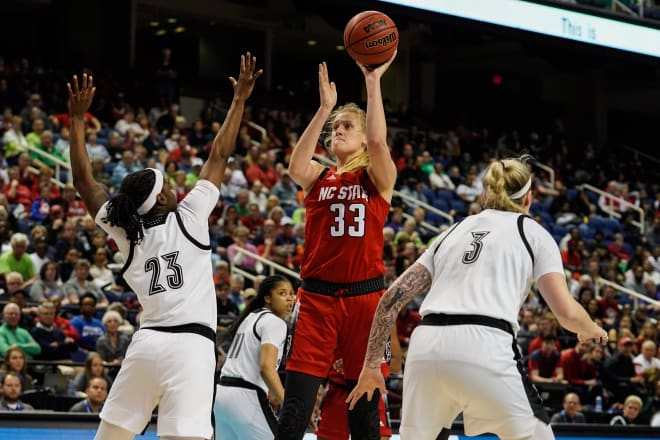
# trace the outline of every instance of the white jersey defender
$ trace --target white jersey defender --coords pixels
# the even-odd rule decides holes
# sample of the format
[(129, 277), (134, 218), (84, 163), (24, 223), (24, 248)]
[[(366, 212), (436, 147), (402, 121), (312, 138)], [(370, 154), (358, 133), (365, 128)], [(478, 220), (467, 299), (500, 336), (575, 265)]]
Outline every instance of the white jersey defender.
[[(456, 416), (463, 411), (466, 435), (473, 436), (492, 431), (506, 439), (527, 438), (536, 428), (537, 418), (547, 424), (548, 420), (539, 397), (518, 366), (514, 335), (518, 328), (518, 313), (533, 281), (550, 272), (564, 273), (558, 249), (551, 235), (532, 219), (517, 213), (488, 209), (479, 214), (467, 217), (441, 235), (417, 261), (427, 269), (432, 279), (431, 287), (419, 310), (429, 325), (421, 325), (415, 329), (408, 352), (406, 373), (404, 377), (401, 436), (406, 439), (433, 439), (442, 428), (450, 427)], [(550, 429), (546, 424), (538, 438), (553, 438)], [(433, 316), (456, 325), (435, 325), (430, 321)], [(438, 396), (443, 396), (440, 407), (430, 403), (438, 401)], [(470, 316), (476, 317), (477, 324), (468, 324)]]
[(242, 322), (237, 330), (223, 365), (215, 405), (217, 440), (270, 440), (274, 438), (277, 421), (269, 405), (267, 398), (268, 388), (260, 373), (260, 357), (261, 345), (272, 344), (278, 348), (277, 367), (282, 357), (287, 334), (286, 322), (270, 311), (264, 308), (253, 312)]
[[(159, 404), (158, 436), (176, 436), (196, 434), (199, 438), (210, 438), (212, 434), (211, 415), (213, 399), (215, 360), (214, 336), (217, 318), (208, 229), (208, 217), (216, 205), (219, 195), (219, 189), (208, 180), (200, 180), (172, 213), (144, 222), (144, 238), (139, 244), (131, 246), (123, 229), (111, 226), (102, 220), (106, 217), (107, 203), (97, 212), (96, 221), (116, 242), (126, 261), (122, 276), (137, 295), (143, 308), (139, 330), (134, 337), (120, 371), (100, 416), (103, 420), (134, 432), (141, 432), (149, 421), (154, 407)], [(171, 331), (190, 325), (202, 330), (201, 332)], [(183, 377), (190, 386), (177, 387)]]

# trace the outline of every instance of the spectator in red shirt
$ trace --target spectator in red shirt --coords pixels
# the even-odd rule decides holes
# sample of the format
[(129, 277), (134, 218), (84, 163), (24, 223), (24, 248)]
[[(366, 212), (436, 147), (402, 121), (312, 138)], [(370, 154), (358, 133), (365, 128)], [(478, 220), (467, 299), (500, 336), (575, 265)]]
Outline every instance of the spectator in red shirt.
[(240, 218), (241, 224), (246, 227), (250, 230), (250, 235), (253, 239), (261, 230), (265, 219), (261, 215), (258, 204), (254, 203), (249, 203), (248, 208), (248, 213)]
[(604, 322), (609, 325), (613, 325), (619, 319), (621, 312), (619, 305), (616, 299), (616, 292), (612, 286), (607, 285), (603, 287), (602, 293), (602, 297), (598, 300), (599, 304), (600, 312)]
[(595, 386), (598, 382), (596, 378), (597, 370), (596, 365), (588, 360), (590, 349), (593, 343), (586, 341), (582, 342), (578, 342), (575, 347), (565, 350), (561, 354), (561, 364), (563, 369), (564, 377), (569, 384), (576, 386)]
[(557, 351), (561, 351), (562, 348), (560, 343), (556, 338), (556, 333), (555, 318), (552, 313), (548, 312), (541, 317), (539, 321), (538, 326), (539, 333), (530, 343), (528, 349), (528, 353), (532, 353), (536, 350), (540, 349), (542, 345), (542, 341), (545, 336), (550, 335), (554, 335), (555, 339), (556, 347)]
[(247, 180), (250, 185), (257, 180), (261, 181), (264, 186), (270, 190), (273, 186), (273, 185), (279, 181), (279, 177), (275, 169), (271, 166), (269, 157), (267, 153), (261, 153), (256, 163), (248, 167), (245, 173)]
[(625, 248), (624, 238), (622, 234), (616, 233), (613, 238), (614, 238), (612, 243), (607, 247), (610, 253), (617, 256), (620, 260), (624, 261), (628, 261), (631, 256), (630, 252)]
[(542, 337), (542, 343), (541, 348), (534, 351), (529, 355), (528, 366), (530, 379), (534, 382), (554, 382), (565, 383), (563, 376), (563, 370), (560, 361), (561, 356), (556, 347), (558, 342), (554, 334), (550, 333)]
[(55, 318), (53, 326), (61, 330), (66, 336), (71, 338), (75, 341), (78, 341), (80, 338), (78, 331), (72, 326), (70, 321), (61, 315), (61, 301), (60, 297), (56, 294), (49, 296), (48, 300), (55, 306)]

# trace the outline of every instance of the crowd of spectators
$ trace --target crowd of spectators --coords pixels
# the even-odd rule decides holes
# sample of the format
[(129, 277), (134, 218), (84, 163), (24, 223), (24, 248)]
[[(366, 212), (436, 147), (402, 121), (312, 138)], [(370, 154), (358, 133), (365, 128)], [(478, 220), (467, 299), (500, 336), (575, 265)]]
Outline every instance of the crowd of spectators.
[[(554, 423), (580, 422), (579, 411), (611, 413), (619, 424), (648, 424), (660, 408), (660, 363), (657, 346), (660, 342), (660, 308), (649, 300), (660, 300), (660, 188), (639, 161), (600, 155), (594, 145), (572, 145), (557, 122), (547, 133), (504, 131), (496, 136), (486, 129), (401, 126), (392, 120), (388, 139), (399, 174), (391, 214), (384, 228), (386, 277), (389, 283), (418, 257), (449, 221), (429, 207), (442, 210), (455, 220), (480, 212), (481, 175), (492, 160), (526, 152), (553, 169), (555, 179), (535, 165), (533, 217), (553, 235), (560, 247), (571, 293), (610, 334), (607, 347), (577, 342), (574, 336), (563, 331), (533, 288), (521, 310), (518, 342), (531, 378), (543, 390), (551, 384), (562, 393)], [(75, 389), (88, 395), (77, 407), (98, 409), (139, 323), (140, 304), (119, 274), (124, 261), (115, 244), (95, 223), (67, 179), (68, 151), (68, 121), (62, 90), (63, 79), (31, 70), (29, 62), (0, 63), (0, 286), (0, 300), (4, 306), (0, 334), (0, 356), (4, 356), (3, 406), (29, 408), (14, 397), (17, 380), (20, 393), (42, 385), (39, 361), (85, 362), (84, 372), (68, 371)], [(289, 155), (309, 115), (281, 106), (255, 104), (246, 110), (235, 154), (229, 161), (217, 206), (209, 219), (220, 332), (227, 328), (255, 293), (258, 284), (272, 268), (244, 250), (297, 272), (304, 248), (305, 215), (300, 192), (286, 171)], [(160, 169), (182, 199), (195, 183), (213, 137), (219, 131), (226, 109), (221, 99), (209, 99), (198, 118), (184, 118), (178, 104), (160, 100), (156, 103), (136, 102), (124, 93), (105, 94), (110, 88), (100, 76), (98, 101), (87, 118), (87, 145), (95, 176), (111, 195), (127, 174), (148, 166)], [(401, 312), (396, 326), (403, 351), (419, 319), (419, 299)], [(602, 189), (614, 197), (603, 197), (582, 187), (583, 182)], [(639, 293), (637, 298), (601, 281), (607, 281)], [(316, 153), (328, 156), (320, 144)]]

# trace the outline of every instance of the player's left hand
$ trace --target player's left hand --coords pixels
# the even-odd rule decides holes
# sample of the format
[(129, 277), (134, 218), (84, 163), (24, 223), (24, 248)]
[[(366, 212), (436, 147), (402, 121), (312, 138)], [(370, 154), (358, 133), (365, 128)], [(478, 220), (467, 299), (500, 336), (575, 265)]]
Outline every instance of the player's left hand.
[(381, 395), (386, 395), (386, 389), (384, 379), (380, 368), (373, 368), (363, 367), (363, 368), (356, 386), (351, 392), (346, 400), (350, 410), (353, 410), (356, 404), (366, 392), (368, 401), (372, 400), (374, 392), (376, 389), (380, 390)]
[(86, 113), (90, 106), (94, 96), (96, 89), (93, 85), (93, 76), (83, 72), (81, 86), (79, 86), (78, 78), (75, 74), (72, 79), (72, 83), (67, 83), (67, 89), (69, 98), (68, 103), (71, 117), (75, 118), (84, 119)]

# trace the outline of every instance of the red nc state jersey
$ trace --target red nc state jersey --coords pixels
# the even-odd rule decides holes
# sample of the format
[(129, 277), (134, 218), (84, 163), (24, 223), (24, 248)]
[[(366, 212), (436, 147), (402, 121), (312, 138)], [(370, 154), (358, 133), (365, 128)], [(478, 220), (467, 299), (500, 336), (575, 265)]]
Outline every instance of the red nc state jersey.
[(334, 283), (349, 283), (367, 280), (383, 275), (385, 271), (383, 261), (383, 228), (391, 205), (380, 195), (365, 169), (350, 173), (336, 174), (336, 168), (332, 167), (319, 178), (312, 189), (305, 198), (306, 218), (304, 258), (301, 270), (301, 279), (311, 278)]

